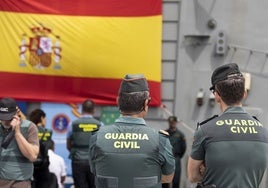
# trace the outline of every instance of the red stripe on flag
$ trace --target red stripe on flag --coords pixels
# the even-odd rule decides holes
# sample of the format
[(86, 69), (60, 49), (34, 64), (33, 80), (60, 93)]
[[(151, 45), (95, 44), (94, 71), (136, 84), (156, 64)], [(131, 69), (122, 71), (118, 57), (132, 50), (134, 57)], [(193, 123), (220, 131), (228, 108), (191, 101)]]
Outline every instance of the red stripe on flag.
[[(119, 79), (90, 78), (66, 77), (37, 75), (14, 73), (0, 72), (0, 77), (2, 78), (2, 82), (0, 82), (0, 89), (1, 87), (0, 97), (12, 97), (18, 100), (26, 101), (51, 102), (76, 103), (81, 103), (87, 98), (93, 99), (95, 103), (101, 105), (116, 105), (116, 99), (121, 80)], [(152, 100), (150, 105), (155, 106), (160, 106), (161, 99), (160, 96), (160, 83), (153, 81), (148, 81), (150, 89)]]
[(5, 11), (25, 13), (43, 14), (64, 15), (69, 15), (92, 16), (124, 16), (122, 17), (131, 16), (145, 16), (160, 15), (162, 11), (162, 0), (100, 0), (0, 0), (0, 11)]

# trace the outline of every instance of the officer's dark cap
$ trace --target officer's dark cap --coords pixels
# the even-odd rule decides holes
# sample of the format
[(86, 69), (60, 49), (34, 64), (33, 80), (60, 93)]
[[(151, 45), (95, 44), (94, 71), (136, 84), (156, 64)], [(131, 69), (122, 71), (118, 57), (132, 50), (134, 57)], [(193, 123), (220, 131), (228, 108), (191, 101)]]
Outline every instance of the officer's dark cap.
[(123, 79), (120, 86), (119, 93), (129, 93), (136, 92), (149, 91), (149, 90), (148, 84), (146, 78), (141, 74), (127, 74)]
[(12, 98), (2, 98), (0, 101), (0, 120), (11, 120), (16, 113), (17, 111), (17, 105), (16, 101)]
[(241, 73), (237, 64), (233, 63), (229, 63), (221, 66), (215, 69), (211, 77), (211, 81), (212, 87), (210, 87), (210, 90), (214, 90), (215, 89), (215, 85), (219, 82), (225, 80), (236, 77), (243, 77), (242, 73)]
[(175, 116), (169, 116), (168, 118), (168, 122), (177, 122), (177, 117)]

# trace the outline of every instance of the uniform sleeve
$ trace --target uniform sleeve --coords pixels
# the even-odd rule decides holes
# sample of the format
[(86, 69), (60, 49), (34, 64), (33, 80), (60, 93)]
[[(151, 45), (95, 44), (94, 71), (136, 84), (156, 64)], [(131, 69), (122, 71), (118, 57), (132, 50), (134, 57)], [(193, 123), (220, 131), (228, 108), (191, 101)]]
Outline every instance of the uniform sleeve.
[(193, 144), (192, 146), (191, 157), (196, 160), (204, 160), (205, 158), (205, 149), (204, 151), (205, 145), (206, 137), (201, 128), (202, 127), (198, 127), (198, 128), (195, 133), (194, 136)]
[(161, 166), (162, 174), (164, 175), (168, 175), (174, 172), (175, 168), (175, 161), (174, 157), (172, 153), (172, 147), (169, 140), (166, 136), (160, 134), (159, 139), (159, 157), (162, 165)]
[(28, 132), (27, 141), (32, 144), (35, 145), (39, 146), (38, 131), (38, 130), (35, 124), (31, 123), (31, 125), (29, 127)]
[(95, 174), (95, 168), (94, 161), (96, 152), (95, 154), (95, 148), (97, 136), (97, 131), (93, 131), (95, 132), (92, 132), (92, 135), (90, 139), (89, 146), (89, 162), (90, 168), (92, 173)]

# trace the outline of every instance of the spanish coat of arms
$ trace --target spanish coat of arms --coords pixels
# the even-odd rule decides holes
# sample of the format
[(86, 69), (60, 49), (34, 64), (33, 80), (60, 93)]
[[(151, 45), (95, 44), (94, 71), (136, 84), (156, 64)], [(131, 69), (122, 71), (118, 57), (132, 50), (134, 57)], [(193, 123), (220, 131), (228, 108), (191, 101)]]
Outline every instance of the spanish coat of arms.
[(29, 37), (25, 34), (22, 35), (21, 45), (19, 46), (20, 50), (20, 66), (24, 67), (27, 66), (27, 63), (36, 68), (40, 69), (49, 67), (50, 65), (54, 63), (54, 69), (59, 69), (61, 68), (60, 63), (61, 58), (61, 54), (60, 37), (57, 35), (52, 34), (52, 30), (48, 28), (41, 25), (40, 27), (34, 27), (30, 28), (31, 31), (33, 35)]

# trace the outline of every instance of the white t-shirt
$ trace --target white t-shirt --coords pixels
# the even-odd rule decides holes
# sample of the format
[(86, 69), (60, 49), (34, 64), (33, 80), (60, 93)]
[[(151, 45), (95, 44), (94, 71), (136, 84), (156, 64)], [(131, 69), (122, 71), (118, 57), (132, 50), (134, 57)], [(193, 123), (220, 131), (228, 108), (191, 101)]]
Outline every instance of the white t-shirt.
[(63, 184), (61, 184), (61, 178), (62, 176), (66, 176), (66, 166), (63, 158), (49, 149), (48, 152), (49, 160), (50, 162), (49, 167), (49, 171), (53, 173), (57, 176), (57, 180), (58, 182), (59, 188), (64, 188)]

